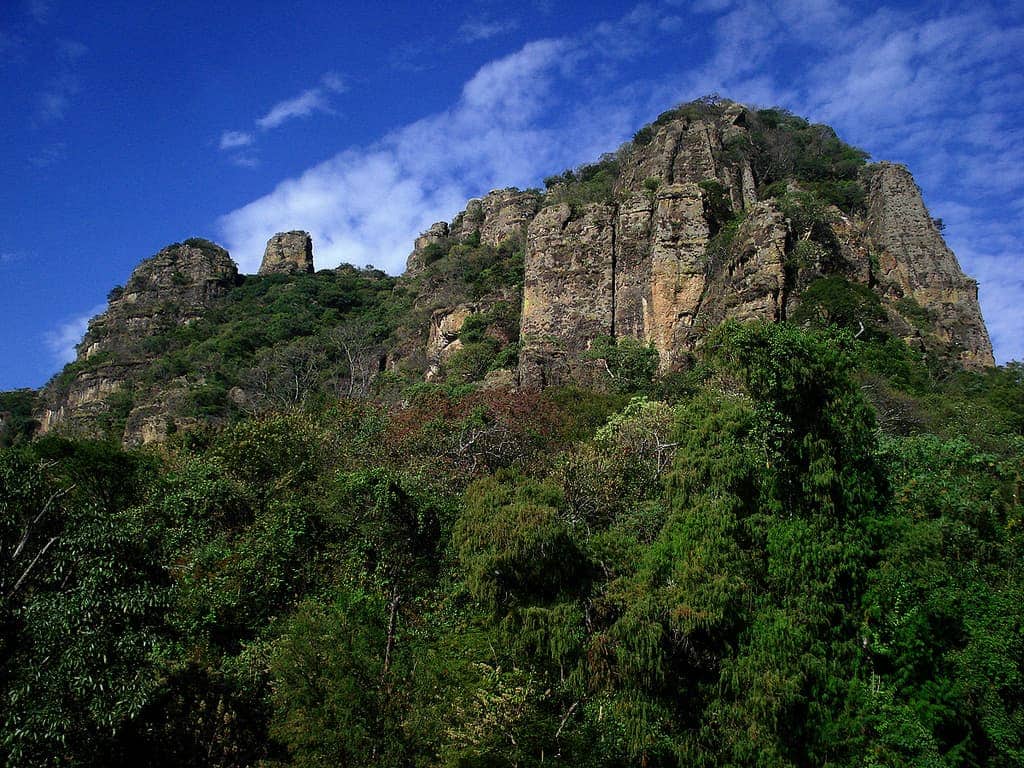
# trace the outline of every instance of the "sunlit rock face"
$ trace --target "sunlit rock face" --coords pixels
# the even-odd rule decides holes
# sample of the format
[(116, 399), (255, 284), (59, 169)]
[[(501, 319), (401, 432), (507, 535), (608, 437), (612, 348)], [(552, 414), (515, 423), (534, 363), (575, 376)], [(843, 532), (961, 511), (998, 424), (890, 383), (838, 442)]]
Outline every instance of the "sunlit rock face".
[(269, 239), (262, 262), (258, 272), (259, 275), (278, 274), (310, 274), (314, 272), (313, 251), (312, 239), (309, 233), (304, 231), (290, 231), (276, 234)]

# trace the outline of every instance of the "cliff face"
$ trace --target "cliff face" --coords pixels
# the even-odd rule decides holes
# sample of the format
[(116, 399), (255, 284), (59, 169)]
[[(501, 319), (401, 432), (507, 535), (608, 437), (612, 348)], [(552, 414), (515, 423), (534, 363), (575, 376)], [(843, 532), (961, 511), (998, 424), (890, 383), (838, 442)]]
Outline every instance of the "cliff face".
[[(758, 201), (757, 175), (749, 158), (732, 149), (754, 144), (748, 131), (749, 111), (733, 103), (717, 114), (698, 117), (680, 116), (656, 127), (646, 144), (629, 146), (622, 155), (612, 201), (573, 210), (561, 203), (542, 209), (528, 227), (519, 376), (525, 386), (541, 385), (584, 375), (589, 366), (582, 355), (596, 336), (631, 337), (651, 344), (658, 351), (662, 371), (680, 366), (711, 328), (728, 319), (783, 321), (799, 303), (801, 291), (818, 278), (837, 275), (875, 288), (908, 341), (944, 348), (968, 368), (994, 364), (992, 352), (977, 300), (977, 284), (964, 274), (928, 214), (917, 186), (904, 167), (883, 163), (874, 168), (867, 183), (867, 212), (845, 214), (832, 206), (821, 212), (815, 244), (800, 223), (785, 215), (777, 198)], [(930, 318), (931, 331), (924, 335), (899, 317), (899, 299), (913, 299)], [(732, 231), (719, 234), (725, 205), (732, 212)], [(786, 192), (799, 197), (801, 186), (796, 181)]]
[(908, 169), (900, 165), (881, 163), (871, 178), (867, 222), (868, 235), (879, 252), (878, 280), (881, 288), (889, 295), (896, 297), (911, 297), (934, 314), (935, 331), (967, 368), (995, 365), (991, 344), (980, 310), (977, 282), (964, 274), (953, 252), (949, 249), (923, 203), (920, 191)]
[[(993, 365), (992, 350), (977, 301), (977, 284), (965, 275), (935, 225), (907, 168), (887, 163), (866, 166), (864, 154), (841, 143), (832, 131), (776, 110), (753, 111), (732, 102), (699, 102), (667, 112), (621, 149), (597, 163), (548, 180), (548, 191), (501, 189), (473, 201), (450, 222), (438, 222), (416, 239), (403, 276), (383, 301), (390, 302), (386, 368), (430, 380), (507, 381), (513, 365), (519, 386), (533, 387), (569, 381), (600, 383), (608, 372), (588, 352), (597, 338), (637, 339), (657, 350), (662, 371), (684, 368), (709, 332), (725, 320), (822, 321), (821, 296), (837, 286), (872, 301), (869, 322), (883, 322), (885, 331), (971, 369)], [(112, 291), (107, 311), (92, 320), (76, 361), (42, 391), (41, 430), (89, 428), (107, 413), (120, 408), (127, 442), (149, 442), (186, 423), (182, 403), (203, 386), (202, 377), (178, 370), (146, 389), (135, 386), (156, 355), (146, 344), (203, 316), (241, 281), (227, 252), (208, 241), (192, 240), (166, 248), (139, 265), (124, 288)], [(311, 237), (304, 231), (278, 233), (269, 241), (259, 275), (305, 275), (313, 272)], [(351, 369), (358, 328), (374, 328), (375, 319), (320, 337), (343, 347)], [(318, 351), (281, 346), (259, 368), (268, 377), (275, 362)], [(349, 297), (328, 293), (338, 304), (318, 317), (336, 317), (362, 301), (355, 292)], [(240, 403), (246, 399), (241, 379), (218, 382)]]
[(291, 231), (276, 234), (268, 241), (262, 262), (258, 272), (259, 275), (276, 274), (292, 274), (301, 273), (312, 274), (314, 270), (312, 239), (309, 233), (304, 231)]
[(158, 332), (189, 323), (201, 317), (216, 299), (226, 294), (238, 281), (237, 267), (225, 250), (208, 241), (195, 239), (169, 246), (143, 262), (136, 268), (123, 288), (112, 290), (106, 311), (91, 320), (84, 338), (78, 347), (78, 361), (91, 363), (86, 370), (76, 372), (73, 366), (49, 384), (41, 394), (44, 405), (40, 418), (40, 432), (44, 434), (59, 426), (67, 430), (94, 431), (96, 419), (109, 411), (111, 397), (126, 392), (149, 359), (144, 341)]

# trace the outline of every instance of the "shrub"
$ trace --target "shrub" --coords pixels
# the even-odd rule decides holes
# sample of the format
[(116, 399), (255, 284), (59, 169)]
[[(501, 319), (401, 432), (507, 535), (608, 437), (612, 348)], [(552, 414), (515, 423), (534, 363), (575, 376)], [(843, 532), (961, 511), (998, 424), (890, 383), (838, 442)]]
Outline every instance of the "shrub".
[(851, 282), (839, 276), (830, 276), (812, 282), (802, 294), (800, 304), (790, 318), (794, 323), (822, 327), (833, 326), (860, 333), (861, 326), (872, 335), (878, 335), (887, 318), (878, 296), (866, 286)]
[(622, 393), (627, 393), (644, 391), (651, 386), (658, 370), (659, 356), (653, 345), (647, 345), (630, 337), (624, 337), (617, 340), (610, 337), (597, 337), (592, 343), (586, 355), (589, 359), (604, 360), (613, 390)]

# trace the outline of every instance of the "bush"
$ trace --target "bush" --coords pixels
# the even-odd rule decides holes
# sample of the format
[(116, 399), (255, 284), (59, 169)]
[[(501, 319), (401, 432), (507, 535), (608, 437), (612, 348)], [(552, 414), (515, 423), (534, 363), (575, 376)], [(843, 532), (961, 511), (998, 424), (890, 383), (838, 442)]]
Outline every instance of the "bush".
[(651, 387), (658, 370), (659, 356), (655, 348), (631, 337), (624, 337), (617, 340), (610, 337), (598, 337), (592, 343), (585, 357), (604, 361), (614, 391), (624, 393), (643, 392)]
[(800, 297), (800, 304), (790, 318), (796, 324), (824, 328), (832, 326), (858, 333), (863, 328), (872, 337), (880, 334), (886, 320), (886, 315), (877, 295), (868, 287), (837, 276), (832, 276), (817, 280), (810, 284)]

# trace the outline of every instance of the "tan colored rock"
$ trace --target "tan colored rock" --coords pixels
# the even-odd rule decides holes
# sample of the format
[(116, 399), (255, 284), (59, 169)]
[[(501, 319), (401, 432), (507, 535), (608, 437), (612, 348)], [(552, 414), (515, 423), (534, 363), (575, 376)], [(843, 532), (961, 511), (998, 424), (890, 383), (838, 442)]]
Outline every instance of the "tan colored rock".
[(614, 335), (646, 338), (646, 310), (651, 289), (651, 235), (656, 204), (655, 193), (646, 190), (634, 193), (620, 204), (616, 220), (615, 247), (615, 270)]
[(267, 244), (262, 262), (258, 272), (259, 275), (280, 274), (313, 274), (314, 268), (312, 239), (309, 233), (304, 231), (291, 231), (274, 234), (270, 239)]
[(964, 274), (953, 252), (949, 249), (925, 207), (920, 191), (909, 171), (904, 166), (881, 162), (872, 175), (869, 192), (868, 235), (879, 252), (880, 284), (897, 295), (911, 296), (934, 316), (936, 336), (953, 348), (954, 355), (967, 367), (976, 368), (994, 365), (991, 343), (980, 311), (977, 282)]
[(659, 354), (660, 366), (664, 371), (674, 367), (679, 355), (692, 347), (690, 338), (701, 304), (707, 281), (707, 271), (704, 257), (709, 237), (709, 226), (704, 215), (703, 193), (695, 183), (666, 186), (658, 191), (651, 248), (651, 272), (650, 295), (645, 307), (644, 339), (653, 343)]
[(771, 200), (756, 204), (735, 235), (728, 258), (721, 263), (709, 265), (711, 270), (708, 288), (700, 314), (701, 336), (722, 322), (731, 319), (740, 321), (761, 320), (779, 321), (785, 319), (787, 292), (785, 264), (789, 234), (785, 218)]
[(40, 433), (45, 433), (58, 428), (75, 431), (79, 422), (87, 427), (107, 408), (106, 399), (132, 381), (147, 364), (146, 353), (139, 347), (148, 337), (195, 321), (239, 281), (237, 267), (223, 248), (202, 239), (193, 239), (167, 247), (143, 262), (135, 269), (122, 290), (112, 292), (106, 311), (90, 320), (87, 332), (78, 348), (79, 360), (93, 360), (93, 366), (79, 373), (70, 383), (51, 382), (41, 393)]
[(465, 240), (479, 233), (481, 244), (496, 246), (509, 239), (524, 240), (529, 223), (539, 210), (540, 196), (534, 192), (508, 188), (491, 192), (482, 198), (470, 200), (465, 210), (454, 219), (451, 225), (451, 236), (459, 240)]
[(440, 244), (447, 240), (450, 233), (448, 223), (442, 221), (434, 224), (414, 241), (414, 249), (407, 259), (406, 268), (406, 276), (415, 277), (427, 266), (425, 256), (427, 249), (431, 246)]
[(479, 310), (476, 304), (463, 304), (455, 307), (436, 310), (431, 318), (427, 347), (428, 369), (426, 375), (427, 382), (441, 379), (444, 363), (456, 352), (463, 347), (459, 335), (467, 318)]
[(528, 234), (521, 327), (520, 380), (524, 386), (533, 387), (555, 383), (576, 375), (583, 354), (594, 337), (612, 334), (614, 291), (613, 262), (615, 206), (594, 204), (585, 207), (574, 217), (570, 205), (563, 203), (543, 208), (531, 223)]

